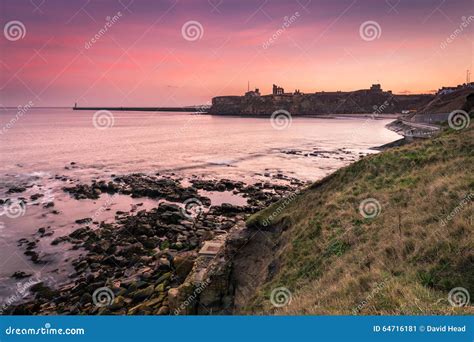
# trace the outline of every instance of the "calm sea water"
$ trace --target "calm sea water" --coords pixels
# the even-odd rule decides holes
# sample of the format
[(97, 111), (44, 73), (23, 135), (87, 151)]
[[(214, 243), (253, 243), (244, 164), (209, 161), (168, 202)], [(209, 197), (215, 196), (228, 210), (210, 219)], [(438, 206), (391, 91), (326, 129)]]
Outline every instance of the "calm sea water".
[[(70, 251), (62, 245), (50, 246), (51, 239), (77, 229), (76, 219), (90, 217), (109, 199), (103, 196), (97, 200), (75, 201), (62, 191), (63, 181), (54, 178), (57, 174), (78, 181), (88, 181), (94, 178), (107, 179), (112, 174), (124, 174), (134, 172), (173, 173), (185, 179), (194, 175), (206, 178), (229, 178), (252, 182), (276, 173), (280, 173), (307, 181), (314, 181), (357, 159), (362, 155), (376, 152), (370, 148), (399, 139), (398, 135), (384, 128), (390, 120), (293, 118), (290, 126), (284, 121), (273, 125), (269, 118), (247, 118), (181, 114), (180, 113), (114, 112), (112, 117), (103, 116), (94, 121), (94, 112), (65, 109), (32, 109), (21, 115), (17, 115), (17, 110), (0, 110), (0, 198), (26, 197), (39, 192), (52, 198), (59, 213), (54, 215), (39, 205), (29, 205), (23, 216), (16, 218), (0, 215), (0, 304), (9, 296), (18, 294), (18, 283), (10, 278), (13, 272), (20, 270), (35, 274), (36, 279), (59, 281), (71, 271), (68, 260), (81, 251)], [(17, 245), (17, 240), (23, 237), (32, 238), (39, 227), (51, 227), (54, 233), (53, 237), (40, 239), (37, 251), (45, 252), (48, 265), (34, 265)], [(152, 200), (131, 198), (127, 196), (116, 196), (110, 204), (112, 210), (101, 214), (100, 220), (112, 220), (116, 210), (127, 210), (142, 202), (141, 208), (150, 208), (158, 204)], [(21, 194), (6, 194), (9, 187), (25, 183), (30, 187)], [(222, 198), (223, 194), (216, 194), (211, 200), (219, 202), (229, 201), (228, 197)], [(310, 156), (316, 150), (323, 154)]]
[(364, 152), (369, 148), (398, 139), (398, 135), (384, 128), (387, 120), (293, 118), (291, 126), (281, 130), (273, 128), (269, 119), (207, 116), (176, 113), (120, 112), (113, 113), (113, 126), (108, 122), (97, 120), (97, 125), (105, 122), (106, 129), (97, 129), (93, 124), (93, 112), (64, 109), (32, 109), (19, 118), (13, 125), (8, 125), (16, 115), (16, 110), (0, 110), (0, 129), (4, 128), (0, 137), (1, 160), (0, 171), (1, 176), (37, 173), (65, 173), (65, 167), (71, 162), (77, 163), (75, 170), (68, 170), (78, 177), (90, 178), (108, 173), (144, 172), (153, 171), (173, 171), (185, 174), (207, 174), (219, 177), (235, 177), (252, 178), (253, 174), (262, 172), (266, 169), (279, 170), (305, 180), (315, 180), (348, 162), (335, 158), (304, 158), (282, 153), (283, 150), (298, 149), (311, 151), (315, 148), (333, 151), (343, 147), (355, 153)]

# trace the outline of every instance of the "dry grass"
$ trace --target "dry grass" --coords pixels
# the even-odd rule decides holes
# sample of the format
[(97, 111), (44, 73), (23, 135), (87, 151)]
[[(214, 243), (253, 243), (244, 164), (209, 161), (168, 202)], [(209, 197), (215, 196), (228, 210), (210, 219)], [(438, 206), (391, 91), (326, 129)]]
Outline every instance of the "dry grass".
[[(474, 314), (473, 306), (454, 308), (448, 303), (448, 292), (455, 287), (465, 287), (474, 298), (474, 240), (473, 236), (474, 160), (474, 131), (472, 127), (459, 132), (448, 131), (436, 138), (394, 149), (369, 157), (341, 170), (308, 188), (286, 207), (272, 223), (272, 227), (285, 226), (286, 230), (277, 238), (279, 246), (274, 259), (279, 266), (273, 278), (265, 283), (249, 303), (247, 312), (285, 314)], [(292, 302), (283, 308), (275, 309), (269, 301), (271, 290), (282, 285), (292, 292)], [(381, 204), (381, 211), (376, 218), (364, 218), (359, 212), (360, 202), (368, 198), (374, 198)], [(249, 218), (249, 227), (258, 227), (278, 207), (278, 203)], [(452, 212), (457, 213), (444, 226), (440, 223)], [(462, 206), (463, 201), (470, 193), (472, 197)]]

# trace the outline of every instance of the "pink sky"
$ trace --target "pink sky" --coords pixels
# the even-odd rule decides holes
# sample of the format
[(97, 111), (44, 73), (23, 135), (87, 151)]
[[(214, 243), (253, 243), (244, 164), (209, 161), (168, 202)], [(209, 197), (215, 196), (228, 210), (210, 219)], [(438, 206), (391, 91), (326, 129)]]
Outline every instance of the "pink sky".
[[(49, 0), (2, 0), (0, 7), (2, 28), (12, 21), (20, 21), (25, 27), (25, 37), (10, 41), (4, 31), (0, 39), (0, 105), (17, 106), (33, 101), (36, 106), (70, 106), (77, 102), (82, 105), (147, 106), (204, 104), (214, 96), (243, 94), (247, 89), (247, 82), (269, 94), (273, 83), (283, 86), (287, 92), (297, 88), (304, 92), (363, 89), (380, 82), (384, 88), (399, 93), (429, 92), (443, 86), (456, 85), (465, 81), (466, 71), (473, 66), (474, 18), (474, 0), (341, 0), (241, 1), (221, 0), (155, 1), (149, 0), (71, 1)], [(182, 26), (189, 21), (197, 21), (203, 28), (202, 37), (194, 41), (186, 40), (182, 33)], [(358, 29), (367, 21), (375, 21), (380, 28), (379, 37), (369, 41), (362, 38)], [(112, 17), (119, 12), (123, 15), (87, 50), (85, 44), (104, 27), (107, 17)], [(283, 32), (277, 33), (288, 16), (295, 19)], [(455, 38), (442, 49), (441, 44), (454, 33)], [(464, 20), (468, 23), (461, 33), (455, 33)], [(264, 44), (275, 34), (277, 38), (265, 49)]]

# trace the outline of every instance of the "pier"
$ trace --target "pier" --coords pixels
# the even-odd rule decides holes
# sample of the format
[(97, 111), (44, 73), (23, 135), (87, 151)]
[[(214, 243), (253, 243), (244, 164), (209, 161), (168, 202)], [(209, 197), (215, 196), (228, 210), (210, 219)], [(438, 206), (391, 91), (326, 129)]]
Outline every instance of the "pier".
[(209, 106), (184, 107), (82, 107), (74, 106), (72, 110), (79, 110), (96, 111), (100, 110), (117, 111), (137, 111), (158, 112), (192, 112), (207, 113)]

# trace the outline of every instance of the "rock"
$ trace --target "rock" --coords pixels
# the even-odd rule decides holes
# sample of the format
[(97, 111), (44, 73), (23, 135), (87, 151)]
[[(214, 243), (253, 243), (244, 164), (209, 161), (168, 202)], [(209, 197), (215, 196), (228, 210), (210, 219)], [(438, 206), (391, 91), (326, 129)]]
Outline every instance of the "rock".
[(37, 230), (37, 234), (41, 235), (39, 236), (41, 237), (48, 236), (52, 235), (53, 232), (50, 232), (46, 233), (46, 228), (44, 227), (42, 227)]
[(70, 241), (70, 238), (67, 236), (61, 236), (63, 237), (59, 237), (55, 239), (51, 242), (51, 245), (57, 245), (62, 242), (69, 241)]
[(81, 297), (79, 302), (83, 305), (87, 303), (92, 303), (92, 297), (90, 293), (84, 293)]
[(54, 202), (49, 202), (45, 204), (44, 203), (43, 208), (50, 208), (55, 206)]
[(126, 245), (128, 246), (123, 247), (119, 254), (124, 256), (127, 257), (131, 256), (135, 254), (140, 254), (144, 252), (143, 245), (139, 242), (135, 242), (137, 243)]
[(79, 224), (83, 224), (90, 223), (92, 222), (92, 218), (82, 218), (84, 219), (79, 219), (75, 220), (75, 223)]
[(135, 302), (142, 301), (152, 295), (154, 291), (154, 287), (152, 284), (144, 289), (135, 291), (135, 292), (130, 294), (132, 298)]
[(194, 287), (190, 282), (186, 282), (177, 288), (172, 288), (168, 290), (168, 298), (169, 308), (172, 314), (179, 315), (189, 315), (195, 313), (195, 303), (188, 300), (194, 292)]
[(140, 275), (141, 279), (146, 280), (150, 279), (152, 275), (151, 272), (145, 272)]
[(30, 198), (32, 201), (35, 201), (44, 196), (44, 194), (38, 193), (31, 195)]
[(126, 264), (126, 260), (122, 257), (117, 257), (114, 255), (109, 255), (102, 260), (102, 264), (107, 265), (113, 267), (115, 267)]
[(20, 186), (15, 186), (11, 188), (6, 192), (9, 193), (20, 193), (25, 191), (26, 189), (26, 187)]
[(160, 219), (163, 222), (169, 224), (176, 224), (183, 220), (183, 216), (179, 213), (171, 212), (168, 212), (161, 214)]
[(195, 251), (190, 251), (188, 252), (183, 252), (178, 254), (174, 257), (173, 261), (175, 272), (178, 277), (181, 281), (184, 281), (192, 269), (195, 261), (198, 255)]
[(177, 242), (173, 244), (172, 243), (171, 248), (178, 250), (181, 250), (185, 248), (185, 245), (181, 242)]
[(178, 205), (174, 204), (167, 203), (165, 202), (161, 202), (159, 206), (157, 211), (160, 213), (171, 212), (180, 212), (180, 208)]
[(64, 186), (63, 191), (70, 193), (74, 198), (78, 200), (85, 199), (97, 199), (99, 198), (99, 194), (97, 194), (92, 186), (83, 184), (81, 184), (71, 187), (65, 187)]
[(124, 297), (122, 296), (117, 296), (111, 305), (108, 306), (109, 310), (113, 311), (118, 310), (123, 308), (127, 303)]
[(171, 280), (172, 276), (172, 273), (170, 272), (166, 272), (168, 273), (165, 273), (159, 277), (156, 281), (157, 284), (159, 284), (165, 281), (167, 281)]
[[(236, 206), (228, 203), (224, 203), (220, 206), (218, 206), (212, 207), (212, 213), (216, 215), (230, 216), (234, 216), (234, 215), (245, 211), (245, 209), (244, 208), (240, 206)], [(267, 198), (265, 194), (264, 196), (265, 200)]]
[(146, 307), (143, 303), (137, 305), (136, 306), (129, 309), (127, 313), (128, 315), (143, 314)]
[(157, 285), (154, 289), (155, 292), (161, 293), (165, 292), (165, 284), (164, 282), (162, 283)]
[[(191, 187), (181, 186), (179, 179), (161, 178), (139, 174), (115, 177), (111, 181), (94, 181), (89, 185), (78, 185), (64, 190), (77, 199), (95, 198), (104, 193), (118, 193), (135, 197), (148, 197), (183, 203), (187, 198), (197, 198), (209, 207), (210, 199), (198, 195), (197, 188), (204, 188), (210, 191), (231, 191), (246, 198), (249, 203), (243, 207), (226, 204), (209, 208), (204, 214), (191, 221), (182, 218), (180, 206), (162, 201), (156, 208), (143, 210), (144, 205), (132, 205), (132, 212), (118, 212), (113, 223), (93, 222), (98, 225), (92, 229), (86, 225), (92, 222), (91, 218), (77, 219), (76, 224), (85, 224), (68, 235), (54, 239), (51, 244), (55, 245), (69, 240), (73, 250), (85, 250), (71, 263), (75, 270), (69, 274), (70, 279), (53, 299), (45, 299), (52, 294), (46, 289), (40, 289), (41, 294), (33, 301), (27, 302), (25, 311), (43, 314), (191, 314), (200, 312), (197, 303), (192, 302), (192, 298), (197, 298), (202, 305), (216, 312), (228, 307), (231, 303), (228, 291), (233, 291), (227, 281), (230, 270), (219, 271), (212, 283), (196, 295), (198, 279), (190, 276), (196, 266), (197, 249), (207, 240), (217, 239), (221, 235), (227, 235), (238, 222), (243, 222), (248, 215), (261, 209), (269, 203), (287, 195), (292, 188), (287, 186), (275, 187), (271, 184), (257, 184), (248, 186), (243, 183), (229, 180), (199, 180)], [(93, 305), (90, 295), (97, 288), (110, 281), (114, 282), (116, 301), (106, 308), (98, 308)], [(39, 254), (35, 252), (39, 238), (53, 232), (47, 227), (41, 227), (31, 242), (27, 239), (19, 240), (19, 246), (23, 247), (34, 262), (42, 262)], [(77, 181), (59, 176), (70, 184)], [(169, 289), (170, 285), (176, 286), (181, 283), (179, 287)]]
[(208, 231), (203, 229), (198, 229), (196, 232), (197, 235), (200, 236), (200, 237), (202, 241), (211, 240), (215, 237), (214, 236), (213, 232)]
[(180, 307), (179, 294), (180, 293), (178, 288), (170, 288), (168, 292), (168, 302), (170, 303), (170, 307), (173, 313), (174, 314), (178, 315), (179, 314), (183, 314), (185, 313), (181, 313)]
[(37, 252), (30, 250), (28, 250), (23, 253), (28, 256), (29, 256), (32, 261), (36, 264), (46, 264), (46, 261), (40, 259), (39, 255)]
[(170, 270), (171, 266), (170, 261), (166, 258), (160, 258), (157, 263), (155, 269), (159, 271), (166, 271)]
[(37, 299), (46, 299), (48, 300), (53, 299), (58, 296), (59, 292), (53, 290), (47, 286), (45, 286), (43, 282), (38, 283), (33, 285), (29, 288), (32, 293), (35, 293)]
[(69, 234), (69, 237), (76, 239), (82, 239), (86, 237), (92, 232), (90, 228), (86, 227), (82, 227), (84, 228), (80, 228)]
[(142, 242), (143, 246), (148, 249), (153, 249), (158, 246), (159, 241), (156, 240), (152, 238), (149, 238), (143, 241)]
[(146, 281), (142, 281), (138, 280), (140, 281), (133, 281), (129, 284), (128, 288), (128, 292), (129, 294), (137, 290), (138, 289), (142, 289), (150, 285), (148, 284), (150, 283), (144, 282)]
[(164, 298), (164, 296), (160, 296), (146, 301), (144, 304), (147, 307), (151, 307), (149, 308), (155, 307), (162, 303)]
[(170, 311), (168, 306), (162, 306), (156, 313), (156, 315), (169, 315)]
[(151, 225), (149, 224), (143, 223), (145, 224), (138, 224), (134, 226), (131, 230), (133, 231), (133, 234), (150, 236), (150, 237), (154, 235), (154, 232)]
[(17, 271), (13, 273), (11, 277), (17, 279), (22, 279), (27, 278), (32, 276), (32, 274), (30, 273), (26, 273), (22, 271)]

